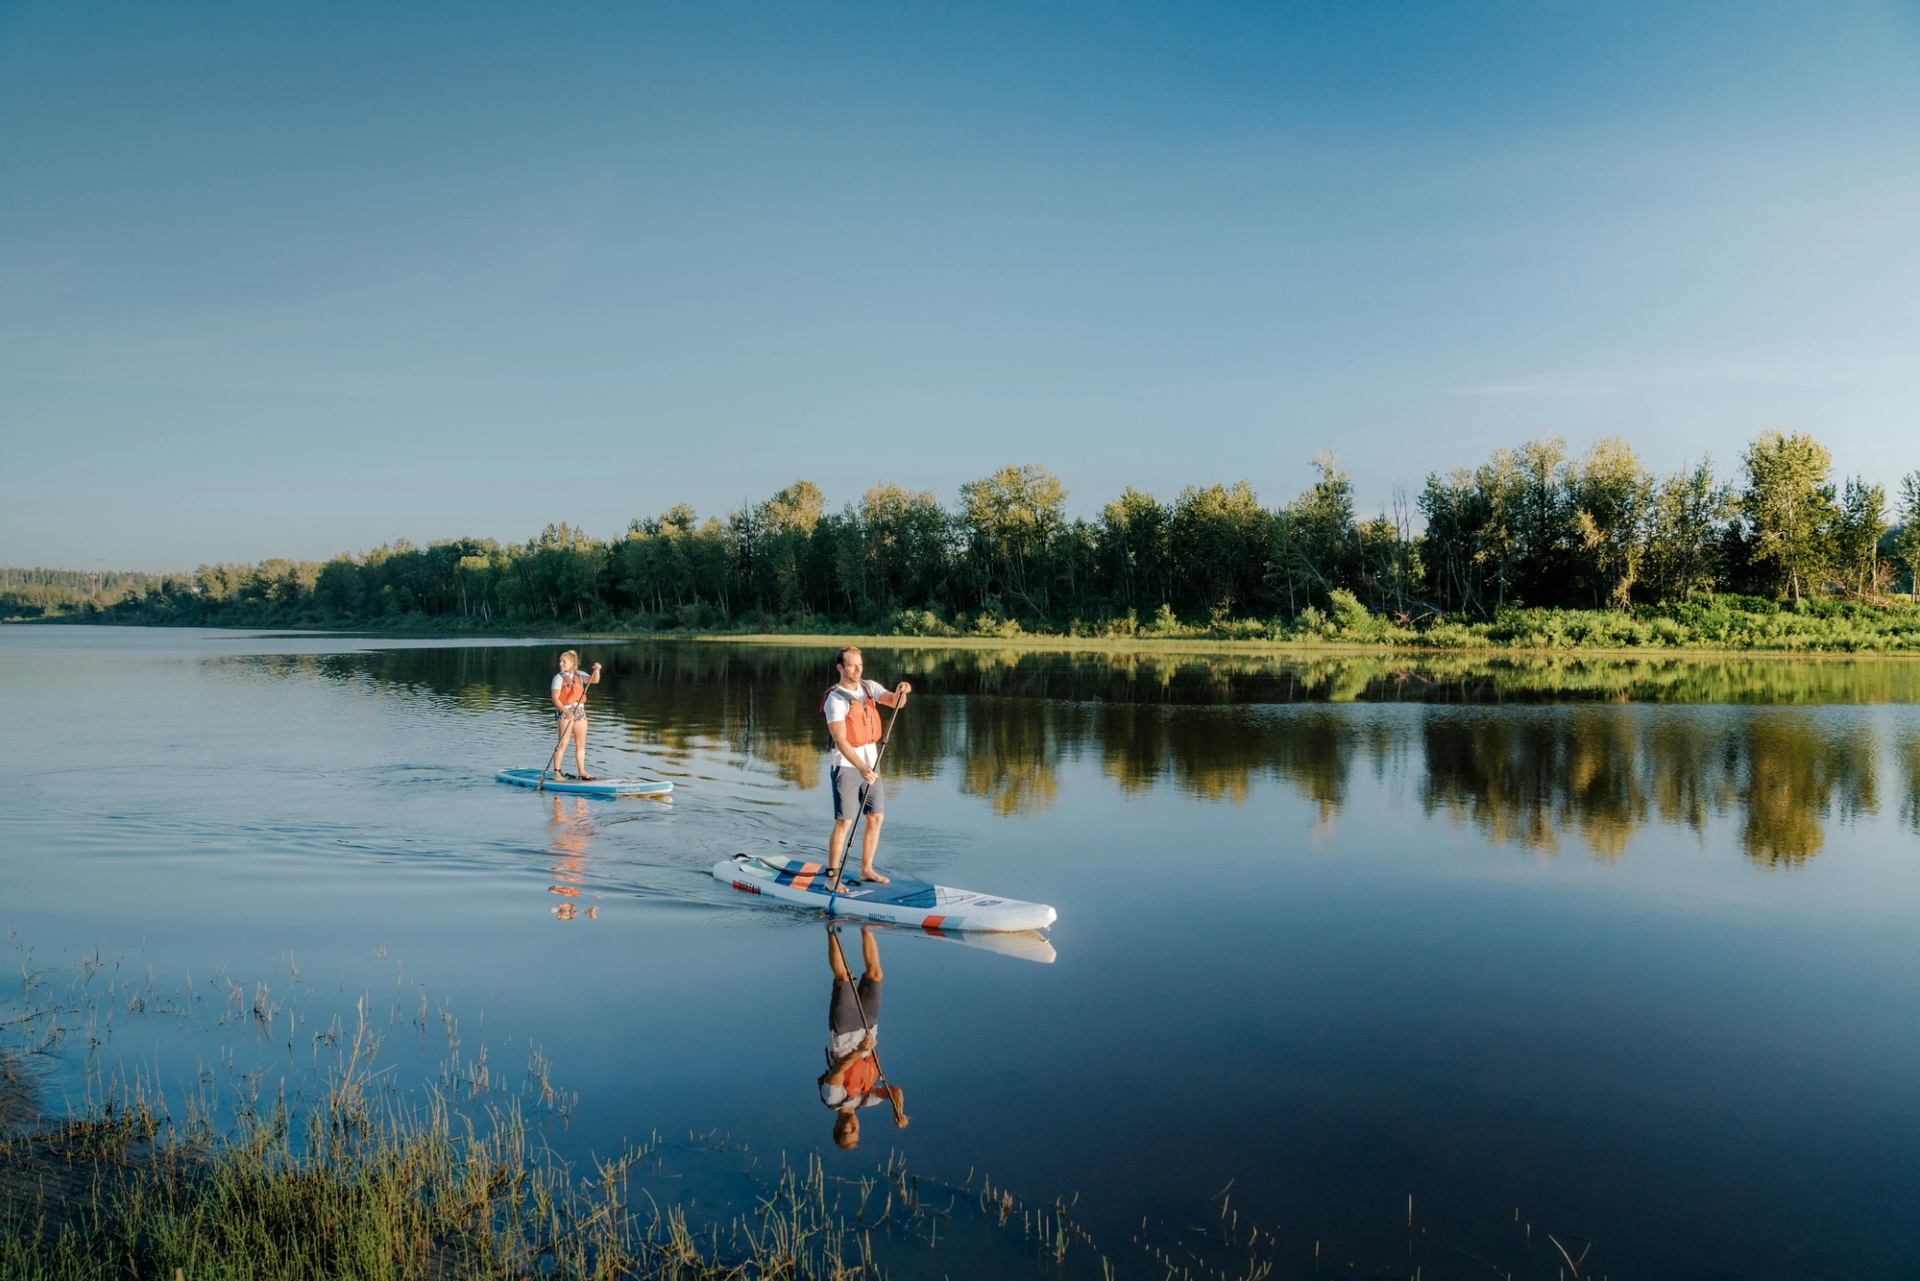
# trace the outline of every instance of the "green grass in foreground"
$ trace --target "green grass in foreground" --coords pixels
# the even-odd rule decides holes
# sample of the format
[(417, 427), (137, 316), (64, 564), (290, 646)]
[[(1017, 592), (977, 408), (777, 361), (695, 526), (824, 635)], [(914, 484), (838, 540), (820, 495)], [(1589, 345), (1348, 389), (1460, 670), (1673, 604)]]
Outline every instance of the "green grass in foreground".
[[(1258, 1281), (1268, 1277), (1366, 1275), (1437, 1281), (1491, 1269), (1516, 1281), (1592, 1275), (1589, 1241), (1541, 1232), (1521, 1217), (1432, 1236), (1412, 1204), (1339, 1247), (1316, 1232), (1257, 1221), (1234, 1204), (1230, 1182), (1210, 1199), (1148, 1207), (1111, 1257), (1072, 1215), (1078, 1198), (1032, 1204), (970, 1171), (962, 1184), (912, 1174), (895, 1153), (860, 1174), (835, 1173), (811, 1154), (798, 1167), (707, 1136), (672, 1145), (653, 1135), (577, 1172), (548, 1149), (518, 1098), (469, 1065), (443, 1078), (450, 1089), (401, 1090), (378, 1060), (381, 1040), (361, 999), (356, 1029), (312, 1038), (332, 1053), (313, 1097), (242, 1071), (225, 1122), (205, 1077), (180, 1116), (153, 1087), (97, 1080), (89, 1051), (88, 1102), (70, 1117), (37, 1119), (23, 1065), (82, 1035), (95, 1052), (112, 1034), (112, 1016), (194, 1020), (196, 996), (113, 979), (119, 963), (87, 958), (62, 998), (23, 952), (21, 1002), (0, 999), (0, 1277), (10, 1281), (202, 1281), (492, 1281), (527, 1277), (648, 1281), (814, 1281), (1029, 1276), (1055, 1281), (1112, 1281), (1124, 1277)], [(301, 1017), (257, 984), (253, 1004), (228, 980), (236, 997), (212, 1029), (294, 1045)], [(554, 1099), (542, 1058), (522, 1088)], [(473, 1114), (456, 1107), (456, 1093), (489, 1101)]]
[(1112, 1266), (1060, 1206), (1029, 1208), (1004, 1192), (925, 1183), (893, 1158), (867, 1178), (832, 1178), (817, 1157), (756, 1182), (746, 1210), (696, 1228), (681, 1205), (656, 1199), (645, 1185), (663, 1167), (661, 1140), (627, 1148), (580, 1180), (538, 1146), (517, 1109), (490, 1109), (477, 1121), (461, 1116), (437, 1093), (415, 1110), (367, 1100), (360, 1081), (348, 1077), (300, 1122), (283, 1105), (246, 1115), (229, 1130), (174, 1129), (143, 1102), (123, 1100), (47, 1129), (12, 1133), (0, 1142), (0, 1276), (15, 1281), (99, 1281), (104, 1278), (357, 1279), (659, 1278), (663, 1281), (782, 1277), (805, 1281), (883, 1276), (875, 1242), (937, 1247), (955, 1235), (955, 1207), (965, 1200), (969, 1229), (995, 1232), (991, 1251), (1004, 1264), (1034, 1258), (1058, 1270), (1073, 1249), (1075, 1275), (1112, 1277)]
[(802, 1173), (788, 1169), (754, 1214), (735, 1221), (729, 1231), (696, 1237), (681, 1209), (645, 1202), (638, 1212), (620, 1197), (625, 1174), (652, 1156), (651, 1147), (636, 1147), (597, 1168), (592, 1187), (576, 1188), (561, 1168), (536, 1161), (518, 1117), (496, 1116), (478, 1130), (457, 1120), (441, 1101), (419, 1114), (319, 1112), (298, 1132), (281, 1110), (250, 1119), (228, 1137), (175, 1140), (146, 1113), (114, 1111), (67, 1123), (49, 1134), (11, 1140), (0, 1153), (11, 1174), (0, 1225), (0, 1277), (50, 1281), (113, 1276), (215, 1278), (515, 1278), (524, 1276), (710, 1278), (750, 1275), (804, 1278), (860, 1275), (871, 1259), (860, 1218), (845, 1213), (817, 1161)]

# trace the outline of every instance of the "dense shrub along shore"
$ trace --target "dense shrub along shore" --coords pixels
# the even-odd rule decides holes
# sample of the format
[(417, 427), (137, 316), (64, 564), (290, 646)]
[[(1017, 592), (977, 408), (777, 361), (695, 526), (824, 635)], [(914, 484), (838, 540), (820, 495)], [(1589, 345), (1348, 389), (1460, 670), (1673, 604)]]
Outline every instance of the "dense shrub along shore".
[(1810, 437), (1767, 432), (1750, 444), (1733, 483), (1716, 480), (1710, 460), (1660, 479), (1648, 474), (1624, 440), (1604, 440), (1576, 459), (1557, 438), (1497, 452), (1482, 466), (1429, 476), (1419, 495), (1367, 520), (1356, 520), (1351, 482), (1329, 456), (1316, 460), (1317, 479), (1289, 503), (1266, 508), (1247, 483), (1185, 488), (1171, 504), (1130, 488), (1091, 519), (1067, 519), (1063, 484), (1040, 466), (1009, 467), (961, 487), (958, 507), (884, 483), (835, 513), (808, 480), (721, 519), (679, 505), (606, 541), (559, 522), (521, 545), (474, 538), (394, 544), (330, 560), (204, 565), (189, 574), (94, 574), (42, 569), (0, 569), (0, 617), (150, 624), (399, 628), (418, 631), (801, 632), (1000, 637), (1038, 635), (1516, 647), (1894, 650), (1916, 647), (1915, 570), (1920, 567), (1920, 470), (1905, 475), (1893, 506), (1884, 487), (1855, 478), (1835, 487), (1827, 451)]

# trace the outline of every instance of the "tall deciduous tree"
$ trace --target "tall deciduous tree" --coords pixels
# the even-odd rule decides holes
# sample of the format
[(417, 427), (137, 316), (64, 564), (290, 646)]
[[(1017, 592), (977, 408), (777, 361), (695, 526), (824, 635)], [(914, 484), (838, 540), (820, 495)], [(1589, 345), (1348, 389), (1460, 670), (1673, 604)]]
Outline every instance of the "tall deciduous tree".
[(1447, 478), (1430, 473), (1417, 503), (1426, 525), (1421, 541), (1421, 561), (1426, 571), (1428, 588), (1445, 608), (1477, 610), (1479, 605), (1474, 586), (1477, 580), (1472, 534), (1479, 516), (1470, 509), (1475, 497), (1472, 474), (1458, 468)]
[(1844, 487), (1833, 534), (1833, 564), (1848, 590), (1860, 595), (1872, 594), (1879, 585), (1879, 544), (1888, 527), (1886, 519), (1886, 495), (1883, 486), (1866, 484), (1859, 477), (1849, 478)]
[(1204, 617), (1232, 613), (1251, 615), (1258, 610), (1262, 593), (1270, 517), (1244, 479), (1231, 487), (1216, 485), (1184, 488), (1173, 508), (1171, 539), (1175, 557), (1176, 595), (1189, 611)]
[(1543, 603), (1557, 598), (1565, 587), (1574, 540), (1567, 471), (1566, 444), (1560, 437), (1526, 443), (1512, 456), (1510, 481), (1513, 509), (1509, 526), (1513, 545), (1513, 587), (1529, 603)]
[(1753, 441), (1744, 457), (1748, 485), (1741, 499), (1742, 512), (1748, 526), (1754, 563), (1772, 567), (1773, 590), (1798, 601), (1823, 579), (1829, 568), (1830, 539), (1836, 515), (1833, 487), (1828, 480), (1830, 454), (1809, 436), (1769, 431)]
[(1710, 456), (1694, 467), (1665, 477), (1660, 483), (1652, 503), (1647, 559), (1648, 580), (1657, 598), (1683, 600), (1695, 591), (1712, 589), (1721, 570), (1721, 546), (1726, 524), (1736, 511), (1732, 494), (1713, 477)]
[(1331, 453), (1317, 455), (1314, 464), (1319, 476), (1286, 510), (1298, 558), (1314, 582), (1316, 602), (1324, 604), (1333, 590), (1352, 585), (1359, 577), (1359, 536), (1354, 524), (1353, 486)]
[(1126, 486), (1120, 498), (1108, 503), (1102, 510), (1097, 536), (1100, 572), (1107, 591), (1118, 609), (1150, 614), (1171, 598), (1170, 549), (1171, 512), (1153, 496)]
[(866, 537), (867, 568), (871, 593), (886, 605), (916, 607), (951, 606), (952, 552), (952, 521), (932, 491), (912, 493), (897, 485), (885, 482), (870, 489), (861, 499), (860, 518)]
[(1633, 589), (1639, 580), (1646, 546), (1646, 528), (1653, 484), (1630, 447), (1623, 439), (1611, 438), (1597, 442), (1570, 472), (1569, 494), (1578, 541), (1576, 561), (1595, 603), (1605, 602), (1623, 609), (1630, 605)]
[(824, 496), (816, 484), (803, 478), (784, 488), (756, 508), (749, 528), (756, 543), (749, 586), (759, 607), (789, 615), (802, 609), (806, 599), (805, 552), (809, 539), (824, 510)]
[(969, 551), (982, 575), (983, 596), (1018, 602), (1037, 614), (1047, 613), (1047, 572), (1042, 560), (1061, 522), (1066, 491), (1057, 478), (1035, 463), (1020, 467), (1006, 467), (988, 477), (962, 485), (960, 495)]
[(1896, 541), (1896, 551), (1909, 573), (1910, 598), (1920, 602), (1920, 469), (1908, 473), (1902, 478), (1900, 519), (1903, 523)]

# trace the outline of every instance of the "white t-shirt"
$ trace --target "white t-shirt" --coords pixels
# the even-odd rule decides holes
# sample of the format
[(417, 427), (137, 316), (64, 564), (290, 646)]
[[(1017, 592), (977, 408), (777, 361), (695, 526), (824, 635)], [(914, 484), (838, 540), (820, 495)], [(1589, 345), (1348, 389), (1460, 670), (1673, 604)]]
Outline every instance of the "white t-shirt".
[[(828, 693), (824, 701), (824, 714), (829, 726), (846, 720), (855, 701), (863, 694), (867, 700), (873, 700), (888, 690), (873, 680), (862, 680), (860, 694), (837, 685)], [(869, 743), (855, 748), (855, 754), (868, 769), (875, 765), (878, 755), (878, 743)], [(829, 750), (828, 763), (830, 768), (838, 769), (848, 763), (836, 745)]]

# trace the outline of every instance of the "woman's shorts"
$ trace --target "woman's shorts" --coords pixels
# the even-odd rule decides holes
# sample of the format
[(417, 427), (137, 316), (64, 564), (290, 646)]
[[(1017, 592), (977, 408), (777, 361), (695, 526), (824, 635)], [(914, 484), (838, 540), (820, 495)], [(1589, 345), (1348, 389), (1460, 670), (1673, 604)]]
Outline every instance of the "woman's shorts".
[(563, 726), (575, 721), (584, 721), (586, 717), (585, 704), (575, 704), (555, 711), (556, 726)]

